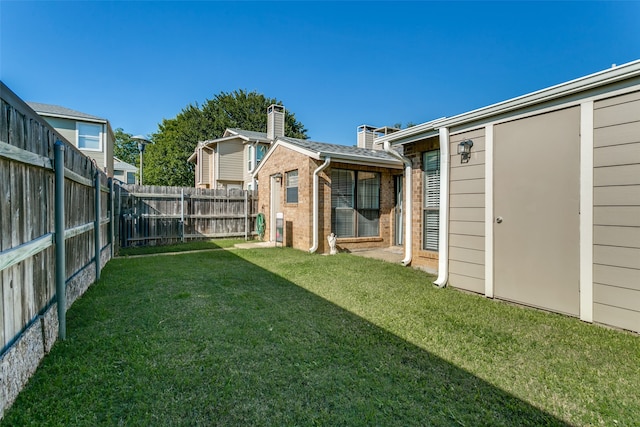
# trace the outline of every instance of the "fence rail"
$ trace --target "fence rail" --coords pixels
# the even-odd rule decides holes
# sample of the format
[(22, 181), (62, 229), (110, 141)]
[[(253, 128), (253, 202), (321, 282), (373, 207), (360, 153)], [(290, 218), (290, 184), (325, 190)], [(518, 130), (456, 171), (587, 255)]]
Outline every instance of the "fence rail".
[(15, 399), (57, 338), (65, 338), (65, 310), (99, 277), (101, 267), (112, 257), (113, 235), (112, 183), (93, 162), (62, 137), (16, 95), (0, 82), (0, 300), (0, 361), (3, 367), (0, 391), (0, 418)]
[(198, 189), (190, 187), (143, 186), (122, 184), (118, 186), (116, 193), (117, 202), (116, 213), (119, 217), (118, 242), (121, 247), (168, 244), (191, 240), (220, 237), (249, 237), (255, 235), (255, 221), (257, 214), (257, 198), (251, 191)]

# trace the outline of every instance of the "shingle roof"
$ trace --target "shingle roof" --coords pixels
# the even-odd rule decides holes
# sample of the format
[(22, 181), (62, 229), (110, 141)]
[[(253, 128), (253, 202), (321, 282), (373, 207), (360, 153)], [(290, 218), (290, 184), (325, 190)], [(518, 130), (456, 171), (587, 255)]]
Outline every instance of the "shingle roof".
[(322, 154), (320, 155), (331, 156), (338, 158), (346, 156), (351, 157), (358, 157), (365, 161), (381, 161), (401, 164), (400, 161), (383, 150), (367, 149), (354, 146), (349, 146), (325, 143), (287, 137), (277, 138), (284, 142), (295, 145), (303, 149)]
[(101, 121), (107, 121), (106, 119), (81, 112), (64, 107), (55, 105), (32, 102), (27, 102), (28, 105), (39, 114), (58, 116), (73, 118), (85, 119)]
[(256, 139), (260, 140), (269, 141), (268, 140), (266, 132), (258, 132), (252, 131), (236, 128), (231, 128), (228, 130), (238, 135), (243, 136), (247, 138), (252, 140), (256, 140)]

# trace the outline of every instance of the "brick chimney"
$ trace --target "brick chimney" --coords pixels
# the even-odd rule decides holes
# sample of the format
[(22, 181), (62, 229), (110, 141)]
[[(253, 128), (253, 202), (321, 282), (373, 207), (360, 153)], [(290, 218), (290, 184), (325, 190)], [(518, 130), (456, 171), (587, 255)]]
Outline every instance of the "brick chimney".
[(267, 112), (267, 138), (274, 141), (277, 137), (284, 136), (285, 130), (285, 110), (284, 106), (273, 104), (268, 107)]

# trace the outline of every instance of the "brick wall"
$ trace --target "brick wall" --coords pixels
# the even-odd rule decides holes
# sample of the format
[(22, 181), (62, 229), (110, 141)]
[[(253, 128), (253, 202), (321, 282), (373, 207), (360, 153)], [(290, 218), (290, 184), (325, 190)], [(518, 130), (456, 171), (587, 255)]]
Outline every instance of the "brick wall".
[[(257, 177), (259, 182), (258, 208), (265, 216), (266, 223), (265, 240), (269, 239), (271, 228), (271, 177), (278, 173), (282, 174), (280, 198), (280, 204), (285, 222), (283, 242), (288, 246), (307, 251), (313, 244), (313, 173), (316, 168), (323, 164), (324, 160), (314, 160), (303, 154), (279, 145), (267, 158)], [(332, 168), (377, 172), (381, 172), (380, 227), (380, 236), (371, 238), (339, 238), (337, 243), (339, 248), (345, 250), (378, 247), (389, 247), (393, 242), (394, 174), (400, 174), (401, 170), (336, 163), (332, 164), (319, 174), (318, 253), (325, 253), (329, 251), (326, 238), (331, 232), (331, 188), (330, 177)], [(298, 169), (298, 204), (285, 204), (285, 172)]]
[[(413, 255), (411, 265), (415, 267), (422, 267), (434, 270), (438, 269), (438, 252), (428, 251), (422, 249), (423, 241), (422, 230), (423, 232), (423, 183), (422, 160), (422, 152), (439, 149), (439, 137), (435, 136), (430, 138), (418, 141), (404, 146), (404, 156), (408, 158), (412, 161), (412, 187), (413, 197), (412, 214), (413, 218), (412, 231), (412, 251)], [(404, 205), (406, 207), (406, 199)]]
[[(285, 226), (284, 230), (283, 243), (300, 250), (307, 250), (311, 247), (312, 205), (312, 174), (315, 166), (312, 166), (313, 161), (307, 156), (279, 145), (269, 156), (258, 175), (258, 210), (265, 215), (265, 240), (269, 240), (271, 229), (271, 210), (272, 176), (279, 173), (283, 176), (280, 182), (274, 185), (280, 185), (280, 210), (284, 215)], [(298, 169), (298, 203), (286, 203), (286, 173)]]

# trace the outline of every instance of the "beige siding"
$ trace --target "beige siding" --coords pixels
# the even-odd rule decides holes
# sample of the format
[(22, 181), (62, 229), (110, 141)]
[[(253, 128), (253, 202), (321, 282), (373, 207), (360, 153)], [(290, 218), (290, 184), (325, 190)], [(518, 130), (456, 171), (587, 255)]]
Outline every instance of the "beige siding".
[[(449, 217), (450, 225), (449, 248), (449, 285), (484, 294), (484, 259), (485, 255), (484, 246), (485, 182), (485, 140), (484, 129), (450, 135), (450, 208)], [(471, 158), (468, 163), (461, 163), (460, 157), (457, 153), (457, 144), (466, 139), (471, 139), (473, 143)]]
[(243, 150), (244, 148), (242, 142), (236, 141), (218, 143), (219, 165), (217, 175), (218, 181), (243, 181), (243, 172), (245, 168)]
[(200, 181), (199, 183), (206, 186), (212, 183), (210, 178), (211, 174), (211, 169), (212, 157), (213, 153), (209, 150), (202, 148), (200, 152), (198, 168), (200, 172), (199, 177)]
[(594, 230), (593, 238), (594, 282), (594, 321), (640, 332), (640, 91), (596, 102), (594, 106)]

